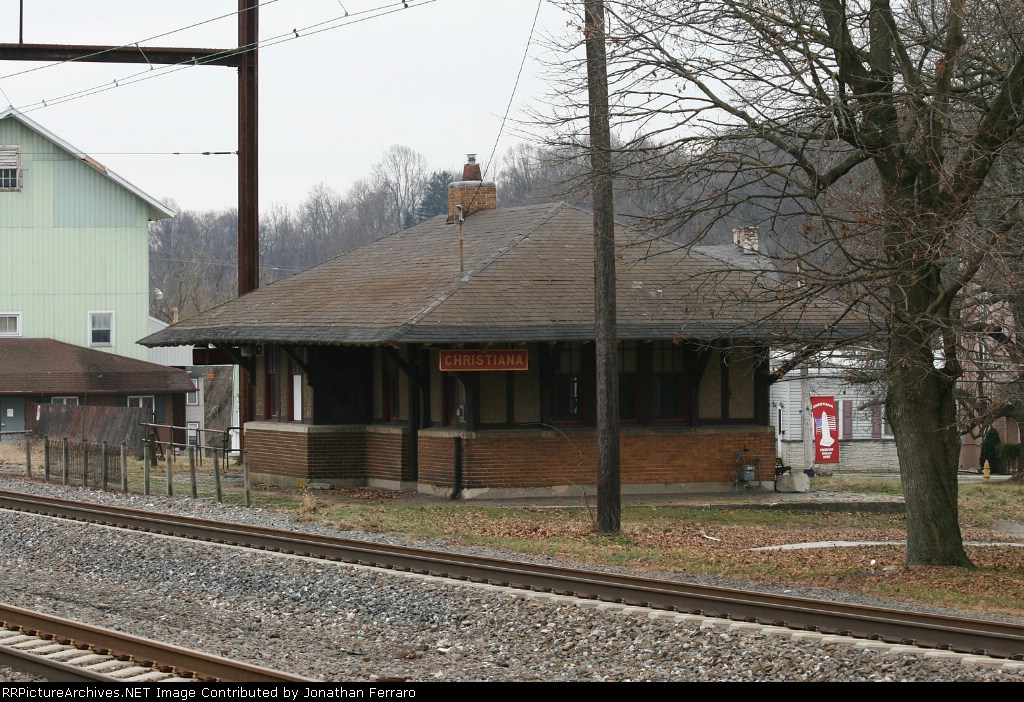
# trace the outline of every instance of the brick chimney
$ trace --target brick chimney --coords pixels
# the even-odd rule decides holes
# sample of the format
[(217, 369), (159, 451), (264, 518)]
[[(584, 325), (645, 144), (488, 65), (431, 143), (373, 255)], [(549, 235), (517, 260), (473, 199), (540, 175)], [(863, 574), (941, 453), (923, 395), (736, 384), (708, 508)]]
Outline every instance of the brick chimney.
[(462, 205), (462, 215), (465, 217), (477, 211), (497, 208), (496, 184), (490, 181), (483, 181), (480, 165), (476, 161), (476, 154), (467, 154), (467, 161), (463, 169), (462, 180), (450, 183), (448, 187), (448, 224), (458, 221), (458, 205)]
[(746, 254), (756, 254), (759, 250), (759, 239), (758, 228), (755, 226), (745, 226), (747, 227), (735, 228), (732, 231), (734, 244), (742, 250)]

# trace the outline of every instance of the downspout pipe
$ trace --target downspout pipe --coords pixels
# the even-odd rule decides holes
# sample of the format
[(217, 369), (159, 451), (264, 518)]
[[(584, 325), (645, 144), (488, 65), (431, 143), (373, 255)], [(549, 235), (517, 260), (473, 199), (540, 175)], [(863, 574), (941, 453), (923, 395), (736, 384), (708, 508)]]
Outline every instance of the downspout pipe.
[(463, 442), (462, 437), (454, 437), (453, 466), (453, 483), (450, 500), (457, 500), (461, 495), (463, 487)]

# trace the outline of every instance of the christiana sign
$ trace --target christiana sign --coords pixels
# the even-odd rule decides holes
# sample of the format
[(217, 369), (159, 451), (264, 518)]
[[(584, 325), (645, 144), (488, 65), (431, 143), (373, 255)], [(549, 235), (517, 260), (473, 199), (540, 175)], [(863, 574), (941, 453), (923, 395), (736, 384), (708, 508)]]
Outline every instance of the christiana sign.
[(524, 348), (515, 349), (469, 350), (440, 350), (440, 368), (441, 372), (454, 371), (528, 371), (528, 350)]
[(838, 424), (835, 399), (830, 396), (811, 396), (810, 403), (814, 429), (815, 459), (816, 464), (840, 463), (840, 447), (837, 429)]

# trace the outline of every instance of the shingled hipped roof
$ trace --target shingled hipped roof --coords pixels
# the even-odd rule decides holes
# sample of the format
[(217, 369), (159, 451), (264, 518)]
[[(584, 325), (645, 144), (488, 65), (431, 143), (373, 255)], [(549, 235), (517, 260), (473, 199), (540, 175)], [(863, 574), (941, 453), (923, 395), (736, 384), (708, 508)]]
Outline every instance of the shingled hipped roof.
[(189, 392), (197, 389), (185, 371), (48, 339), (0, 339), (0, 395), (84, 395), (161, 394)]
[[(495, 343), (594, 339), (594, 254), (592, 213), (563, 203), (480, 211), (467, 218), (463, 227), (464, 263), (460, 270), (459, 227), (439, 216), (346, 253), (306, 271), (257, 290), (144, 338), (143, 345), (286, 343), (294, 344)], [(824, 305), (795, 307), (769, 321), (768, 314), (778, 308), (779, 278), (749, 266), (732, 266), (718, 258), (619, 226), (616, 234), (618, 335), (625, 339), (687, 338), (705, 340), (728, 338), (769, 339), (803, 330), (817, 334), (837, 316), (837, 309)]]

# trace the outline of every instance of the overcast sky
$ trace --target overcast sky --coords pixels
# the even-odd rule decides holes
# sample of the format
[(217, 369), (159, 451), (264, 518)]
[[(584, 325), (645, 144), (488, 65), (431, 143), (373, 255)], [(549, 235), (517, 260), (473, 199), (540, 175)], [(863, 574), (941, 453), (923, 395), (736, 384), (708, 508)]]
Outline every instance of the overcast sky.
[[(538, 0), (408, 0), (408, 10), (392, 0), (265, 0), (260, 10), (260, 41), (298, 32), (300, 37), (260, 49), (260, 210), (276, 203), (294, 205), (321, 182), (343, 194), (357, 179), (366, 177), (388, 146), (401, 143), (422, 153), (432, 169), (461, 167), (466, 153), (476, 152), (491, 176), (496, 166), (487, 165), (523, 58)], [(70, 63), (14, 75), (44, 65), (6, 60), (0, 63), (0, 109), (10, 104), (69, 143), (87, 153), (154, 197), (172, 199), (180, 209), (224, 209), (236, 206), (236, 156), (168, 156), (172, 152), (236, 151), (237, 71), (231, 68), (202, 66), (173, 71), (136, 64)], [(24, 0), (24, 43), (177, 46), (228, 48), (237, 46), (236, 0)], [(541, 39), (565, 32), (567, 16), (545, 0), (510, 116), (519, 118), (547, 92), (541, 62), (550, 59)], [(0, 43), (18, 43), (19, 0), (0, 0)], [(515, 125), (509, 122), (498, 146), (497, 158), (516, 141)], [(149, 38), (221, 15), (229, 17), (159, 38)], [(103, 86), (112, 87), (115, 80), (121, 86), (63, 102), (65, 96)], [(316, 29), (342, 25), (319, 33), (304, 28), (327, 22)]]

